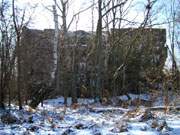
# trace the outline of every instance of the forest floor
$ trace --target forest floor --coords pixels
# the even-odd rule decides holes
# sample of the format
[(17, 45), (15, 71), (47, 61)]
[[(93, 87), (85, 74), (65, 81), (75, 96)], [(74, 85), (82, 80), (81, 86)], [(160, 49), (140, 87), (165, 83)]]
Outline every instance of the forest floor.
[[(151, 98), (145, 94), (139, 95), (129, 94), (131, 100), (129, 101), (126, 96), (122, 96), (112, 99), (113, 104), (109, 105), (107, 104), (95, 103), (93, 99), (78, 99), (78, 104), (71, 105), (71, 100), (72, 99), (68, 98), (68, 106), (64, 108), (63, 102), (63, 98), (61, 97), (55, 99), (51, 99), (44, 101), (44, 106), (39, 105), (36, 111), (28, 106), (24, 106), (23, 110), (19, 111), (15, 105), (9, 110), (4, 111), (0, 111), (0, 135), (82, 135), (146, 135), (180, 135), (180, 111), (174, 107), (165, 108), (163, 102), (163, 98), (164, 97), (160, 96), (153, 100), (152, 107), (148, 107), (143, 104)], [(141, 99), (144, 103), (141, 104), (138, 107), (132, 104), (130, 104), (127, 106), (121, 104), (121, 106), (118, 105), (118, 100), (123, 101), (126, 103), (128, 102), (138, 101), (135, 99)], [(170, 96), (172, 101), (175, 97)]]

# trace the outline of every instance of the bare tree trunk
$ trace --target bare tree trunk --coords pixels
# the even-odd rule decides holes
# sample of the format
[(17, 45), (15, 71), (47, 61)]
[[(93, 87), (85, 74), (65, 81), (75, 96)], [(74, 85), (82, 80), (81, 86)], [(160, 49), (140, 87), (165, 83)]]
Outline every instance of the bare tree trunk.
[(59, 39), (59, 31), (58, 24), (59, 26), (58, 21), (58, 17), (56, 9), (56, 0), (54, 0), (55, 4), (53, 7), (54, 17), (55, 30), (54, 41), (54, 45), (53, 49), (54, 53), (53, 51), (54, 55), (54, 66), (53, 75), (54, 73), (52, 80), (54, 80), (55, 78), (55, 73), (56, 71), (56, 91), (57, 93), (60, 89), (60, 54)]
[[(5, 76), (5, 31), (3, 30), (1, 30), (1, 37), (2, 35), (1, 40), (1, 44), (0, 42), (1, 47), (0, 50), (1, 48), (0, 59), (1, 57), (0, 62), (1, 60), (0, 65), (1, 63), (0, 67), (1, 65), (0, 70), (1, 68), (0, 74), (1, 72), (0, 77), (0, 95), (1, 93), (0, 98), (0, 108), (5, 109), (4, 100), (5, 97), (3, 96), (5, 96), (4, 91), (5, 91), (4, 87), (5, 79), (4, 80)], [(4, 20), (4, 12), (3, 8), (4, 10), (3, 4), (4, 6), (4, 1), (1, 2), (2, 6), (0, 10), (1, 10), (1, 17), (0, 19), (3, 20)]]
[(4, 81), (4, 46), (2, 41), (1, 45), (2, 43), (2, 48), (1, 61), (1, 73), (0, 78), (1, 76), (0, 80), (1, 78), (0, 83), (0, 95), (1, 93), (0, 98), (0, 108), (5, 109), (4, 102), (4, 85), (3, 87)]
[(94, 27), (94, 5), (95, 1), (93, 0), (92, 1), (92, 6), (93, 4), (91, 13), (92, 19), (92, 33), (93, 35)]
[(63, 23), (62, 28), (63, 26), (63, 32), (65, 36), (67, 32), (67, 28), (66, 17), (66, 8), (68, 7), (66, 7), (68, 3), (68, 0), (64, 2), (65, 1), (61, 0), (62, 4), (62, 15)]
[(170, 52), (172, 63), (172, 78), (171, 78), (173, 82), (173, 89), (177, 92), (176, 90), (179, 89), (179, 74), (178, 67), (176, 61), (175, 52), (175, 48), (176, 40), (175, 42), (176, 38), (175, 40), (176, 24), (175, 25), (176, 21), (177, 18), (176, 17), (177, 12), (175, 6), (176, 2), (175, 4), (175, 0), (172, 0), (171, 6), (171, 10), (170, 15), (172, 16), (171, 20), (172, 18), (172, 27), (170, 22), (169, 31), (170, 36), (171, 40), (171, 43), (170, 48), (171, 48)]
[(103, 67), (102, 67), (103, 65), (102, 54), (103, 56), (102, 51), (102, 0), (99, 0), (98, 3), (98, 17), (97, 32), (97, 55), (96, 53), (97, 57), (97, 80), (96, 87), (97, 97), (98, 95), (101, 99), (102, 94), (101, 93), (103, 85), (102, 84), (102, 73)]
[(72, 60), (73, 58), (72, 62), (73, 60), (72, 67), (72, 73), (73, 77), (72, 82), (72, 89), (71, 87), (72, 91), (72, 103), (77, 103), (77, 91), (76, 82), (77, 76), (76, 78), (77, 74), (76, 63), (76, 57), (75, 59), (76, 53), (76, 47), (75, 45), (73, 49), (73, 53)]
[[(72, 85), (72, 101), (73, 103), (77, 103), (78, 102), (77, 99), (77, 65), (76, 61), (77, 63), (76, 56), (76, 51), (78, 39), (76, 34), (75, 42), (75, 46), (73, 48), (72, 63), (72, 72), (73, 76)], [(77, 32), (77, 27), (79, 19), (76, 21), (76, 30)]]
[[(22, 27), (19, 27), (19, 25), (17, 23), (16, 17), (17, 17), (15, 13), (15, 5), (14, 0), (12, 0), (12, 4), (13, 20), (14, 25), (16, 36), (16, 45), (17, 53), (16, 51), (17, 61), (17, 83), (18, 97), (19, 109), (22, 109), (22, 102), (21, 97), (22, 99), (21, 94), (21, 69), (20, 54), (20, 39), (21, 35), (20, 30), (21, 32)], [(22, 19), (22, 23), (24, 21), (23, 17)], [(22, 24), (20, 25), (22, 26)]]
[[(69, 1), (69, 0), (64, 1), (62, 0), (61, 1), (62, 9), (61, 13), (62, 11), (62, 22), (63, 20), (62, 29), (61, 43), (62, 49), (64, 47), (67, 34), (67, 27), (66, 16), (67, 12), (66, 14), (67, 10), (66, 12), (67, 8), (67, 5)], [(64, 104), (67, 105), (67, 98), (69, 93), (68, 89), (63, 89), (64, 95)], [(65, 63), (63, 58), (62, 60), (63, 71), (61, 72), (66, 72), (64, 68), (64, 65)], [(61, 85), (63, 85), (67, 84), (63, 81), (66, 81), (63, 76), (62, 79), (63, 84)], [(65, 53), (64, 55), (65, 52), (63, 52), (62, 58), (64, 57)]]
[(21, 93), (21, 65), (20, 60), (21, 62), (20, 57), (20, 38), (18, 34), (17, 37), (17, 43), (16, 41), (17, 49), (17, 84), (18, 96), (19, 108), (21, 111), (22, 107), (22, 101), (21, 98), (22, 100)]
[[(112, 29), (114, 29), (110, 32), (112, 32), (112, 40), (111, 40), (113, 48), (115, 45), (115, 32), (116, 18), (116, 8), (113, 8), (112, 11), (112, 16), (113, 16), (112, 20), (113, 18), (112, 23)], [(116, 96), (117, 94), (117, 86), (116, 79), (113, 79), (113, 85), (114, 83), (113, 88), (113, 96)], [(115, 1), (112, 1), (112, 7), (116, 6), (115, 5)], [(114, 57), (113, 60), (116, 61), (116, 59), (117, 59), (115, 55), (112, 56)]]
[[(175, 36), (175, 13), (173, 10), (173, 22), (172, 26), (173, 24), (172, 29), (172, 33), (171, 46), (172, 56), (171, 54), (172, 60), (172, 72), (173, 76), (172, 74), (173, 80), (176, 78), (176, 73), (177, 67), (175, 59), (175, 38), (174, 40)], [(176, 81), (175, 82), (176, 84)]]

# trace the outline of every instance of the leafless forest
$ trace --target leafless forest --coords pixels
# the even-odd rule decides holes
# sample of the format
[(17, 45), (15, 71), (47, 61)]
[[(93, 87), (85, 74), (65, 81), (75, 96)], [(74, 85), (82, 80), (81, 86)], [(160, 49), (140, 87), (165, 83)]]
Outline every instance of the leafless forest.
[[(180, 0), (174, 0), (91, 0), (87, 1), (83, 0), (45, 0), (31, 1), (27, 0), (23, 1), (17, 0), (1, 0), (0, 3), (0, 134), (48, 134), (60, 134), (64, 135), (71, 134), (93, 134), (97, 135), (106, 134), (119, 134), (123, 133), (132, 134), (180, 134), (180, 116), (180, 40), (179, 36), (180, 28)], [(43, 21), (42, 17), (49, 21)], [(109, 119), (111, 123), (105, 123)]]

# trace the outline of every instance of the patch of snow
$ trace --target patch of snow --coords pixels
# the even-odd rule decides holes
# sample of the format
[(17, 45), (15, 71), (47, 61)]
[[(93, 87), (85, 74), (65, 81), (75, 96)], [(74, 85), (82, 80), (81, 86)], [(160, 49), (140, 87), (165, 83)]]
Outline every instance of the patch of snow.
[(154, 131), (147, 131), (135, 130), (131, 130), (129, 131), (130, 135), (159, 135), (159, 133)]
[(144, 100), (150, 100), (150, 96), (147, 94), (138, 94), (140, 95), (134, 94), (127, 94), (130, 96), (131, 100), (137, 99), (138, 98)]
[[(95, 104), (93, 99), (77, 99), (80, 106), (76, 109), (71, 108), (70, 106), (65, 108), (63, 104), (65, 99), (62, 97), (58, 97), (60, 98), (45, 100), (44, 103), (44, 107), (39, 106), (35, 111), (29, 112), (29, 107), (25, 105), (24, 110), (20, 111), (16, 109), (12, 109), (11, 112), (16, 116), (21, 119), (22, 119), (22, 123), (16, 124), (7, 125), (0, 122), (0, 135), (49, 135), (47, 134), (54, 135), (60, 135), (64, 134), (75, 135), (132, 135), (158, 135), (163, 134), (167, 132), (170, 135), (180, 135), (180, 113), (178, 112), (174, 113), (164, 114), (164, 112), (156, 112), (156, 118), (152, 118), (156, 121), (162, 120), (166, 120), (168, 127), (173, 130), (158, 131), (156, 128), (151, 128), (152, 121), (151, 119), (147, 121), (139, 122), (140, 117), (146, 108), (140, 108), (139, 112), (134, 111), (129, 109), (119, 108), (121, 107), (104, 106), (100, 105), (98, 106)], [(139, 98), (148, 99), (148, 95), (136, 95), (130, 94), (130, 98)], [(120, 129), (123, 122), (127, 125), (127, 129), (122, 133)], [(128, 96), (121, 96), (120, 99), (122, 100), (126, 100)], [(71, 101), (71, 98), (68, 98), (68, 105)], [(3, 112), (0, 112), (0, 116), (1, 116)], [(89, 106), (82, 106), (86, 104)], [(14, 108), (18, 108), (15, 105)], [(128, 113), (129, 111), (134, 113)]]
[(78, 103), (82, 105), (82, 104), (86, 105), (89, 104), (93, 104), (95, 102), (94, 99), (83, 98), (79, 98), (78, 101)]
[(125, 95), (121, 96), (118, 97), (118, 98), (123, 101), (127, 101), (128, 99), (129, 98)]

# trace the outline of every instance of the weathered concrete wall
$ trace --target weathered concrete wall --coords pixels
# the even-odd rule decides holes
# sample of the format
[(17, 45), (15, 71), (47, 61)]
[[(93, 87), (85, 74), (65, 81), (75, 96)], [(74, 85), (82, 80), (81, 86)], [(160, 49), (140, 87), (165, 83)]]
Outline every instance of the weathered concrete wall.
[[(144, 86), (149, 85), (147, 81), (157, 77), (160, 73), (161, 75), (167, 55), (167, 51), (164, 45), (166, 41), (166, 31), (163, 29), (122, 29), (120, 30), (114, 30), (111, 32), (111, 36), (108, 41), (111, 44), (107, 47), (103, 47), (109, 52), (107, 57), (104, 57), (107, 62), (107, 68), (103, 69), (104, 75), (104, 84), (106, 88), (111, 93), (115, 92), (121, 95), (125, 91), (129, 90), (138, 91), (142, 85)], [(73, 70), (75, 67), (76, 77), (76, 84), (78, 88), (78, 91), (80, 91), (82, 85), (86, 86), (88, 90), (88, 95), (92, 96), (93, 94), (91, 85), (95, 84), (96, 78), (95, 63), (93, 63), (95, 57), (86, 57), (89, 53), (89, 49), (91, 45), (90, 40), (92, 35), (83, 31), (74, 32), (69, 33), (64, 46), (62, 47), (63, 51), (61, 58), (63, 62), (61, 65), (61, 87), (63, 90), (58, 94), (63, 94), (63, 91), (66, 91), (68, 95), (71, 95), (72, 89), (73, 91), (72, 84), (74, 71)], [(22, 66), (24, 70), (24, 76), (25, 80), (30, 80), (29, 83), (35, 82), (39, 82), (48, 83), (50, 80), (50, 75), (53, 68), (53, 56), (52, 51), (54, 31), (50, 29), (41, 31), (41, 30), (26, 29), (25, 28), (23, 32), (22, 41), (22, 47), (23, 51), (22, 55), (23, 59), (22, 64), (25, 66)], [(113, 78), (114, 74), (118, 67), (122, 65), (123, 63), (124, 65), (123, 71), (120, 71), (116, 79)], [(75, 66), (73, 67), (73, 56), (75, 56)], [(158, 73), (152, 76), (151, 73)], [(80, 93), (77, 95), (81, 95)]]

